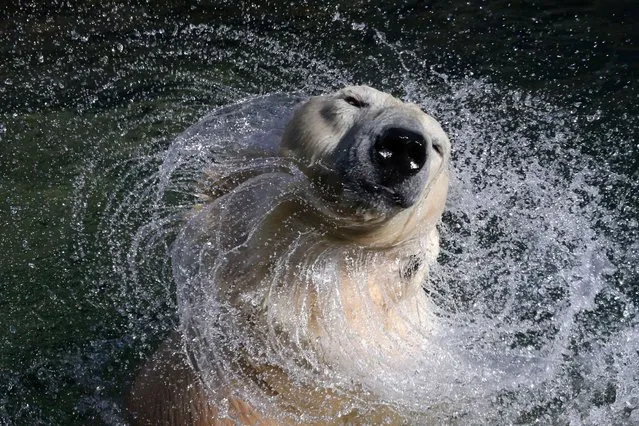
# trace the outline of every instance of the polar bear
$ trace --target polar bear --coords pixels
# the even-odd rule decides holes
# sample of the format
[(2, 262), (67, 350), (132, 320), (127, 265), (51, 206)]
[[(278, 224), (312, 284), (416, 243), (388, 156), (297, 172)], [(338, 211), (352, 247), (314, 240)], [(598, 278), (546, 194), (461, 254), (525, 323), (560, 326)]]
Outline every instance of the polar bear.
[[(214, 199), (192, 218), (175, 244), (174, 269), (179, 276), (188, 265), (198, 264), (183, 281), (200, 289), (184, 297), (195, 304), (182, 311), (182, 328), (162, 346), (138, 374), (128, 401), (128, 409), (135, 424), (400, 424), (406, 421), (399, 395), (393, 395), (392, 379), (401, 381), (419, 366), (414, 362), (430, 330), (429, 317), (430, 303), (422, 286), (439, 250), (437, 226), (446, 203), (450, 141), (436, 120), (413, 105), (366, 86), (352, 86), (327, 95), (312, 97), (297, 108), (282, 135), (278, 159), (268, 172), (242, 169), (226, 175), (209, 172)], [(199, 315), (210, 305), (219, 306), (212, 315)]]

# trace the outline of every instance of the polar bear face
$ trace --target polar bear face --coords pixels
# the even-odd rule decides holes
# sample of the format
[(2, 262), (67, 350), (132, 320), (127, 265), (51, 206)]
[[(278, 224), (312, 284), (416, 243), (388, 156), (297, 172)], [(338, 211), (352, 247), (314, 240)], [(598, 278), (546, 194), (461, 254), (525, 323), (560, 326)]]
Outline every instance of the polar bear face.
[(284, 134), (281, 147), (283, 155), (294, 158), (306, 174), (323, 189), (324, 198), (343, 216), (348, 218), (360, 229), (393, 221), (395, 226), (405, 227), (409, 221), (414, 224), (429, 217), (435, 223), (441, 214), (447, 190), (447, 165), (450, 152), (450, 141), (435, 119), (424, 113), (414, 104), (405, 103), (387, 94), (366, 86), (345, 87), (334, 94), (313, 97), (296, 111)]

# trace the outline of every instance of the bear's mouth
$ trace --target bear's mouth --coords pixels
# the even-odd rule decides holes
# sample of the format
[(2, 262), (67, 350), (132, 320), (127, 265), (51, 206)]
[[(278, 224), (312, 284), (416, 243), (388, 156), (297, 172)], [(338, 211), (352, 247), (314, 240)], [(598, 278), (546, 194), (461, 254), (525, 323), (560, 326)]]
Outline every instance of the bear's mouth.
[(407, 196), (390, 188), (377, 184), (369, 182), (358, 182), (355, 186), (349, 186), (345, 185), (343, 189), (341, 203), (342, 211), (351, 213), (349, 215), (362, 220), (368, 223), (373, 222), (382, 222), (411, 207), (415, 204), (416, 198)]
[(402, 188), (396, 189), (381, 185), (368, 182), (361, 182), (362, 193), (359, 198), (365, 200), (369, 207), (377, 210), (390, 211), (397, 211), (409, 208), (415, 204), (418, 197), (400, 189)]
[(331, 210), (330, 216), (338, 220), (343, 219), (350, 224), (355, 221), (360, 221), (368, 224), (382, 222), (399, 213), (415, 205), (423, 191), (415, 189), (422, 180), (415, 176), (392, 187), (380, 184), (368, 179), (349, 180), (343, 176), (339, 177), (337, 171), (324, 166), (321, 173), (317, 173), (311, 180), (311, 184), (316, 195), (316, 207), (321, 211)]

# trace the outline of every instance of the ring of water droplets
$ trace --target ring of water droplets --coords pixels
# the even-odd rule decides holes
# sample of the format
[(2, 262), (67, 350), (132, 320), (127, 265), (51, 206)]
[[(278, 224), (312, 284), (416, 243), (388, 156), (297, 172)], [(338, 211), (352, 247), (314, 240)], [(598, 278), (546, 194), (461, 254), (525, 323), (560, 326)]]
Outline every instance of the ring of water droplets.
[[(524, 419), (540, 407), (550, 412), (557, 400), (565, 403), (557, 417), (566, 421), (576, 418), (605, 419), (637, 416), (638, 334), (630, 325), (610, 332), (606, 345), (598, 343), (582, 323), (601, 293), (611, 291), (609, 283), (617, 268), (611, 259), (624, 260), (625, 252), (595, 227), (598, 221), (614, 222), (614, 213), (603, 206), (595, 181), (605, 175), (609, 180), (621, 179), (581, 152), (566, 147), (565, 140), (580, 140), (567, 113), (543, 101), (479, 81), (449, 82), (446, 95), (434, 97), (410, 84), (406, 96), (443, 123), (453, 142), (452, 180), (447, 210), (440, 228), (443, 252), (423, 286), (433, 304), (432, 330), (427, 333), (425, 346), (408, 378), (402, 366), (384, 363), (383, 374), (363, 382), (380, 401), (429, 419)], [(169, 281), (175, 277), (181, 328), (192, 340), (189, 355), (213, 389), (219, 383), (218, 366), (242, 375), (242, 369), (227, 359), (233, 351), (244, 350), (287, 371), (295, 379), (349, 394), (352, 386), (347, 373), (315, 368), (318, 360), (299, 347), (288, 348), (275, 338), (267, 349), (244, 339), (255, 336), (233, 328), (233, 317), (216, 296), (216, 274), (234, 260), (228, 242), (224, 242), (225, 226), (254, 227), (260, 215), (284, 199), (291, 180), (305, 179), (274, 156), (281, 131), (299, 97), (275, 94), (219, 109), (175, 140), (166, 150), (132, 168), (126, 179), (138, 180), (127, 201), (112, 204), (110, 220), (115, 232), (141, 207), (152, 212), (138, 228), (130, 246), (112, 246), (114, 265), (119, 262), (128, 285), (123, 288), (123, 300), (135, 293), (143, 303), (159, 304), (171, 299)], [(272, 186), (257, 184), (213, 204), (226, 214), (217, 223), (199, 227), (193, 225), (210, 204), (196, 208), (205, 172), (232, 173), (241, 168), (267, 174), (277, 169), (287, 177)], [(613, 382), (615, 386), (616, 401), (601, 410), (594, 400)], [(269, 398), (247, 387), (239, 392), (256, 405), (267, 404)], [(156, 274), (156, 292), (140, 287), (138, 274)], [(371, 354), (352, 352), (366, 364)], [(330, 256), (322, 258), (330, 280)], [(191, 231), (173, 240), (191, 222)], [(352, 401), (354, 405), (371, 403), (366, 399)], [(146, 174), (141, 180), (134, 173)]]

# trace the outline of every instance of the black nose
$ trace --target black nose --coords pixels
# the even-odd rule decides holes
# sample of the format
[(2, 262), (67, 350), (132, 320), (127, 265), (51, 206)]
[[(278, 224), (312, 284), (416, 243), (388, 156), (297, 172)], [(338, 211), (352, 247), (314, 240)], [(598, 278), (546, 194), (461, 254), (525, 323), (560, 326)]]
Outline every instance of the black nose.
[(390, 185), (400, 182), (405, 179), (418, 173), (423, 167), (426, 162), (427, 156), (427, 143), (424, 137), (418, 133), (410, 130), (399, 128), (390, 128), (378, 137), (373, 147), (372, 154), (374, 163), (377, 165), (382, 175), (383, 184)]

